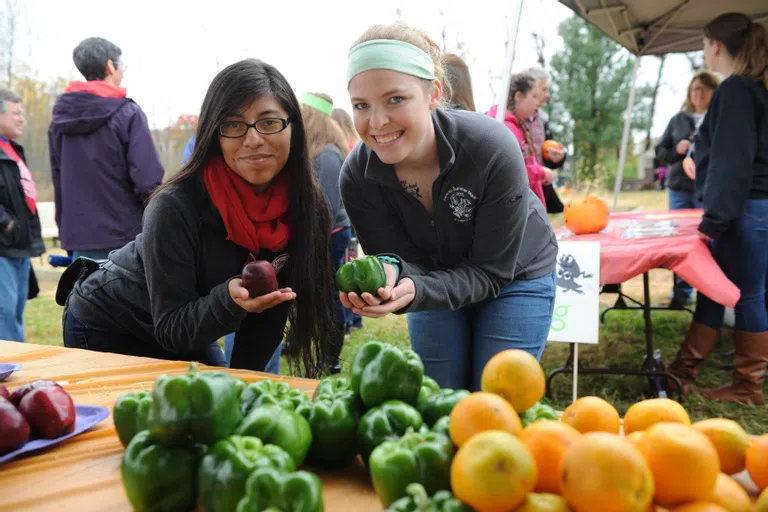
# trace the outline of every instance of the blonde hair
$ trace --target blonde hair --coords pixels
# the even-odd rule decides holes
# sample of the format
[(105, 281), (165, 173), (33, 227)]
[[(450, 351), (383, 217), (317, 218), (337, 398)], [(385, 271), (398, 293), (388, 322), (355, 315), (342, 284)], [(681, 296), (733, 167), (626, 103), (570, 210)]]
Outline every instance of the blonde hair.
[(470, 73), (467, 65), (460, 56), (453, 54), (445, 54), (443, 57), (443, 62), (450, 87), (449, 93), (444, 95), (452, 106), (458, 106), (470, 111), (475, 111), (476, 109), (473, 97), (473, 92)]
[(334, 108), (332, 111), (332, 117), (339, 125), (343, 131), (349, 143), (356, 143), (360, 138), (354, 126), (354, 123), (351, 116), (344, 110), (340, 108)]
[(768, 90), (768, 35), (764, 26), (753, 21), (743, 13), (726, 13), (716, 18), (707, 24), (704, 29), (705, 35), (708, 39), (722, 43), (734, 61), (736, 75), (752, 78), (757, 81), (761, 81)]
[[(439, 46), (423, 30), (413, 27), (401, 22), (397, 22), (390, 24), (380, 24), (369, 27), (353, 44), (352, 47), (368, 41), (380, 39), (395, 40), (411, 44), (425, 52), (432, 58), (435, 67), (434, 71), (437, 78), (443, 85), (443, 97), (451, 97), (450, 83), (446, 78), (446, 74), (443, 65), (443, 55)], [(430, 80), (424, 80), (428, 88), (431, 84)]]
[[(314, 159), (327, 145), (331, 144), (337, 146), (344, 156), (348, 155), (349, 149), (346, 137), (342, 129), (336, 121), (330, 116), (318, 110), (313, 107), (301, 104), (301, 112), (304, 122), (310, 161)], [(311, 93), (313, 94), (333, 104), (333, 100), (327, 94), (319, 93)]]
[(720, 85), (720, 78), (713, 73), (707, 70), (701, 70), (694, 75), (688, 85), (686, 98), (682, 108), (683, 111), (694, 112), (695, 110), (690, 98), (694, 82), (698, 80), (706, 87), (714, 91)]

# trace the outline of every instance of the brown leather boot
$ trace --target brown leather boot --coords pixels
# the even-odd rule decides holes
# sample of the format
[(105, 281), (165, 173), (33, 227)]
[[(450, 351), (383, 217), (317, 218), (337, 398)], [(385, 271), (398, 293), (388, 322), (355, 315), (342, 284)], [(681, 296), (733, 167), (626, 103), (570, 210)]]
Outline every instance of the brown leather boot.
[[(719, 338), (720, 331), (699, 323), (692, 321), (683, 343), (680, 348), (674, 361), (668, 366), (667, 371), (677, 377), (683, 384), (682, 394), (686, 395), (690, 392), (692, 385), (704, 362), (711, 354)], [(677, 385), (673, 380), (669, 379), (670, 392), (677, 392)]]
[(734, 347), (735, 351), (734, 362), (735, 367), (732, 376), (732, 384), (715, 389), (702, 390), (701, 395), (712, 400), (735, 402), (758, 405), (764, 404), (765, 400), (763, 386), (768, 365), (768, 332), (756, 333), (749, 333), (741, 331), (734, 331)]

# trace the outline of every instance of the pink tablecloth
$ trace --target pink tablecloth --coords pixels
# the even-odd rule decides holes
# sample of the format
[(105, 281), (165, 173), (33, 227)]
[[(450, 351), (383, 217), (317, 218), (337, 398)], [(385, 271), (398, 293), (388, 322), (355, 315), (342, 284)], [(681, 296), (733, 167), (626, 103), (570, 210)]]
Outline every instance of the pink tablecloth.
[(713, 258), (707, 245), (698, 238), (697, 229), (703, 210), (675, 210), (667, 211), (611, 214), (608, 226), (600, 233), (592, 235), (574, 235), (564, 226), (556, 232), (560, 240), (587, 241), (599, 241), (601, 255), (600, 284), (620, 284), (653, 268), (663, 267), (672, 271), (713, 300), (728, 307), (735, 307), (741, 292), (724, 274)]

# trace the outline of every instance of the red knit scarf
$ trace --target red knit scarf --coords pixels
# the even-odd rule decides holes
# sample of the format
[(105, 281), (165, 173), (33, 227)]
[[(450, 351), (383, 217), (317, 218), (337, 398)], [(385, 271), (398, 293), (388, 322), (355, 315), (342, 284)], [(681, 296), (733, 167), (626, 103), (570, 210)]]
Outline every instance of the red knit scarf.
[(288, 172), (281, 172), (265, 192), (257, 193), (253, 186), (231, 170), (220, 156), (210, 159), (203, 172), (203, 179), (208, 192), (226, 227), (227, 239), (250, 250), (255, 255), (263, 249), (276, 252), (284, 248), (289, 241), (290, 233), (287, 217), (290, 201)]

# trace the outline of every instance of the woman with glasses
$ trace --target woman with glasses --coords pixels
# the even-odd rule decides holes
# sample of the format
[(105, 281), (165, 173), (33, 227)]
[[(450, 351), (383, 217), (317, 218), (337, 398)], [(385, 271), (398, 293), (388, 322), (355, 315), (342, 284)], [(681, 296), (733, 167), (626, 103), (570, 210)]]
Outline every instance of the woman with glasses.
[[(64, 311), (64, 344), (70, 347), (168, 359), (196, 360), (213, 365), (224, 365), (224, 357), (216, 341), (227, 333), (236, 332), (230, 367), (263, 370), (285, 336), (284, 354), (295, 369), (302, 367), (307, 375), (317, 376), (325, 359), (326, 343), (333, 338), (332, 293), (333, 274), (328, 250), (331, 220), (323, 194), (312, 174), (299, 102), (282, 74), (276, 68), (251, 58), (228, 66), (213, 79), (202, 105), (195, 148), (187, 165), (154, 193), (144, 213), (142, 234), (122, 249), (112, 252), (108, 261), (74, 286)], [(270, 261), (282, 255), (283, 267), (277, 274), (278, 290), (252, 298), (238, 275), (249, 257)]]

